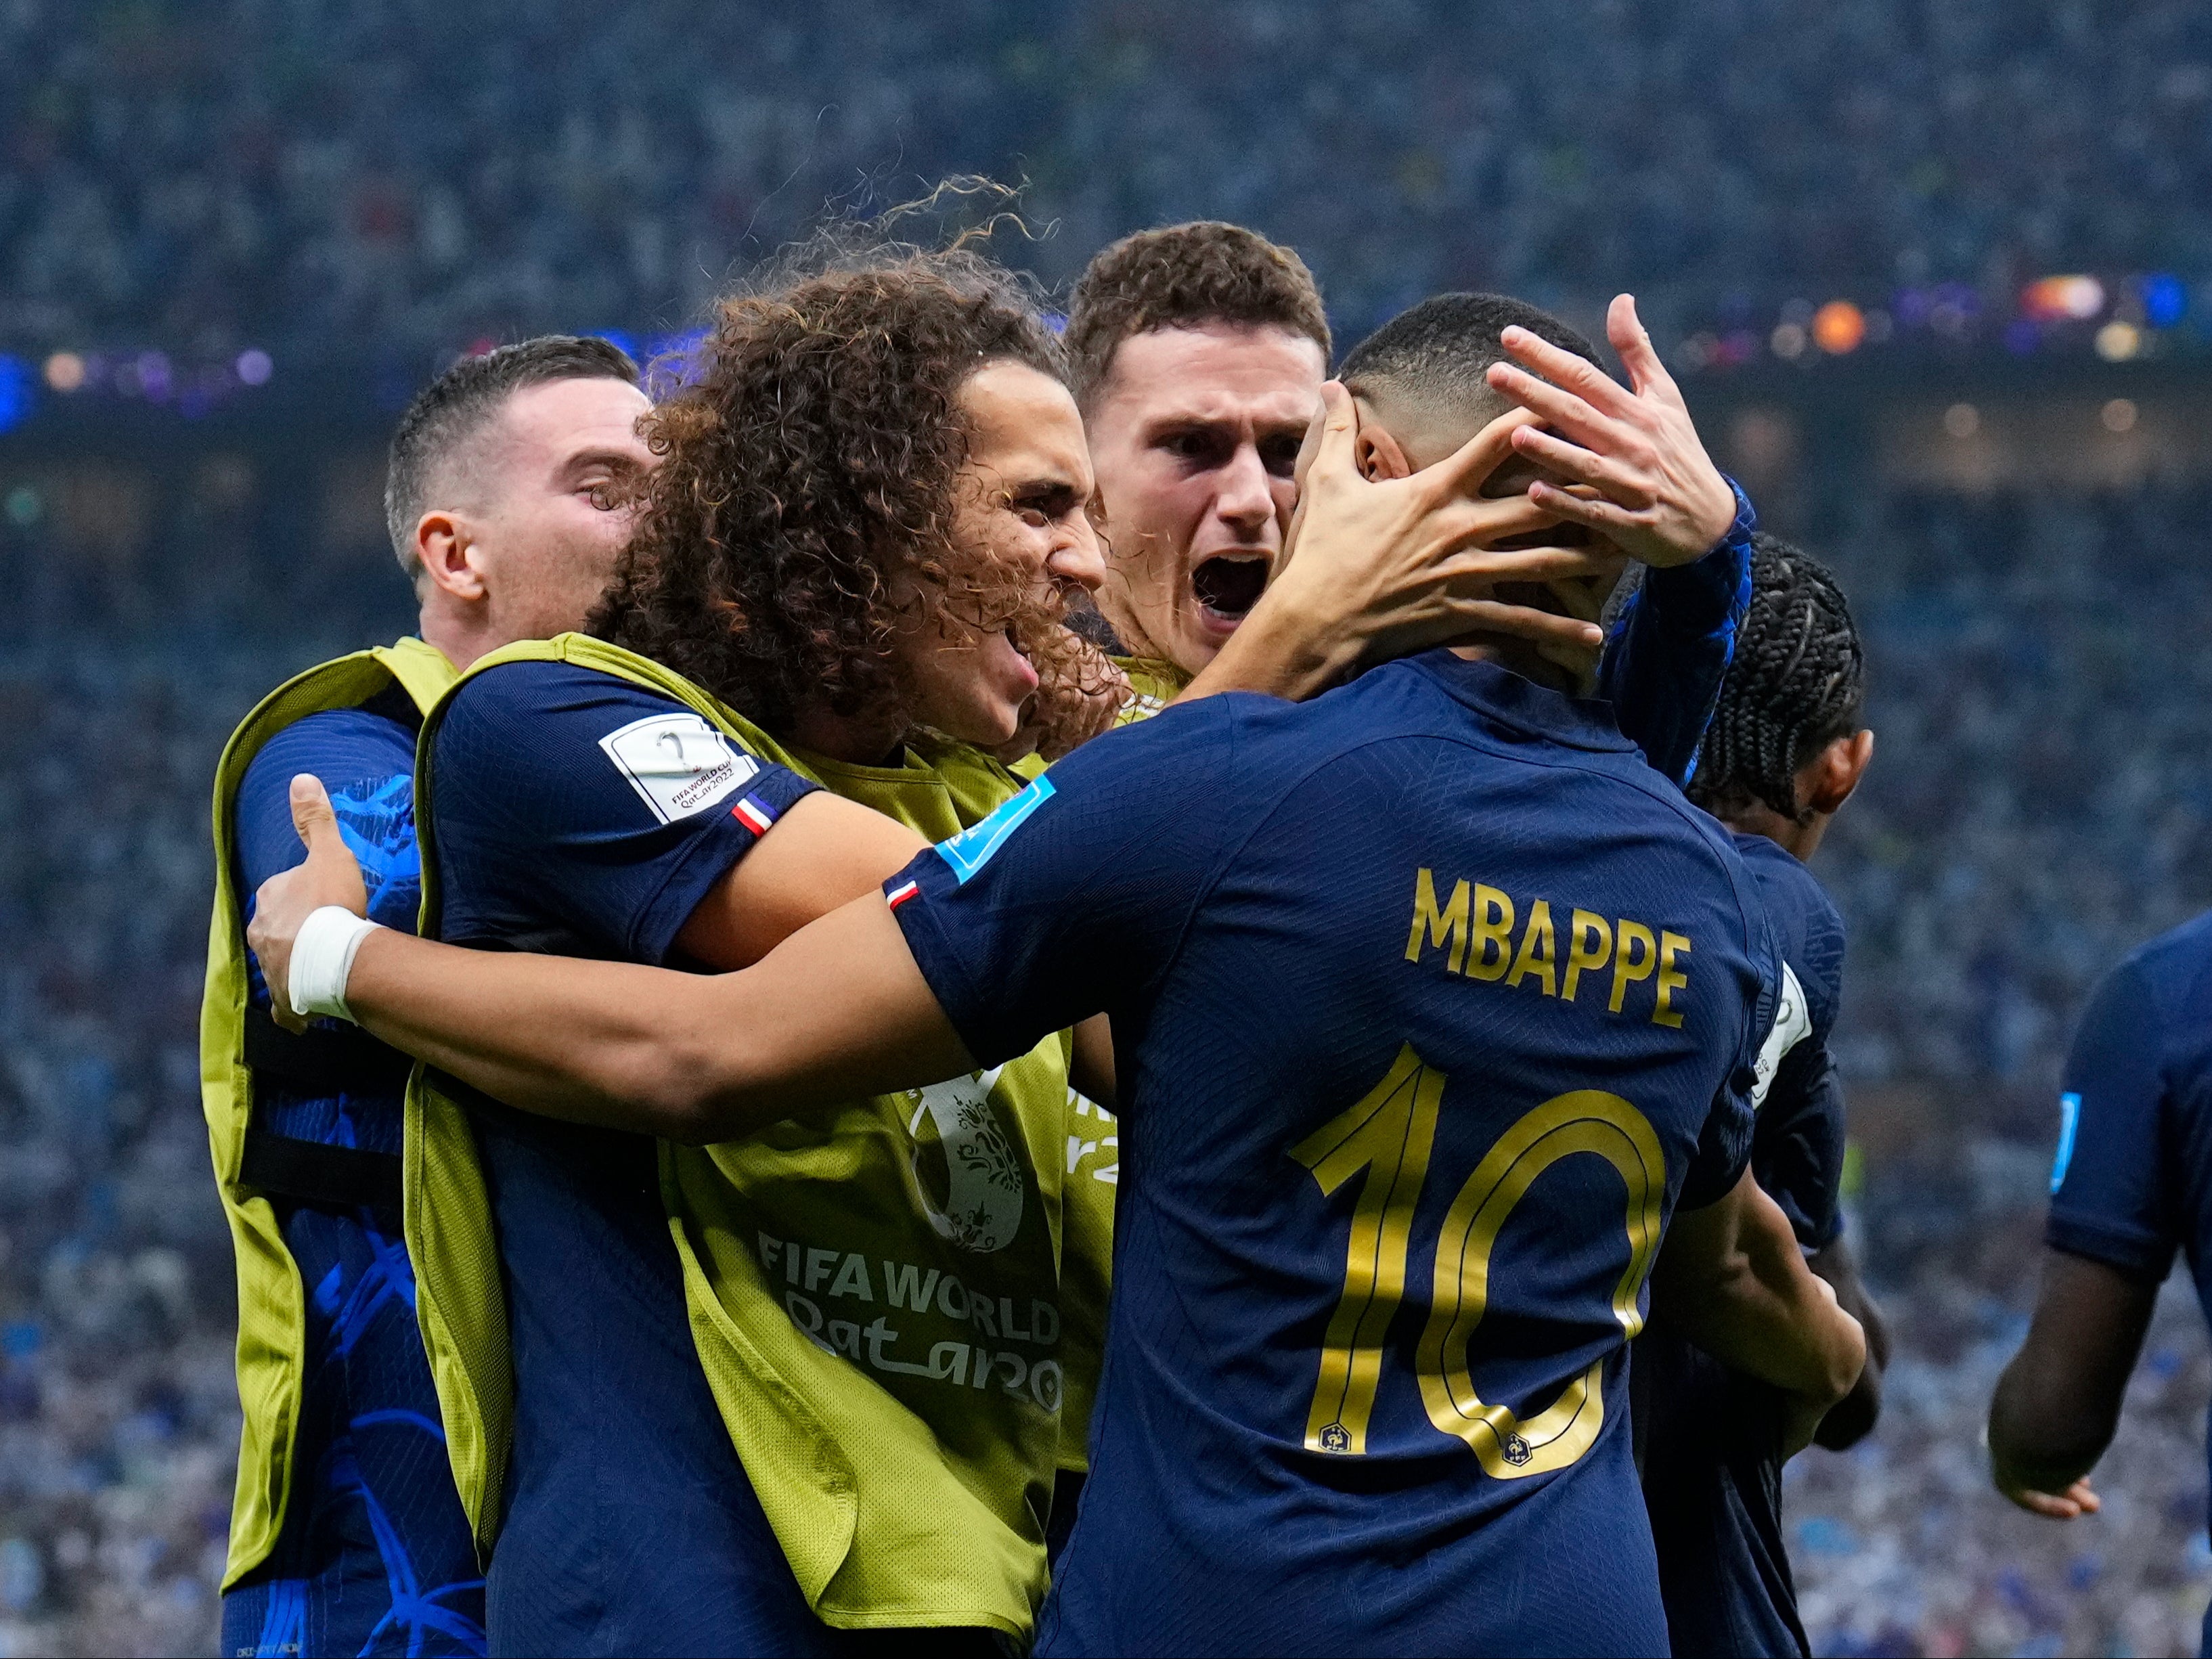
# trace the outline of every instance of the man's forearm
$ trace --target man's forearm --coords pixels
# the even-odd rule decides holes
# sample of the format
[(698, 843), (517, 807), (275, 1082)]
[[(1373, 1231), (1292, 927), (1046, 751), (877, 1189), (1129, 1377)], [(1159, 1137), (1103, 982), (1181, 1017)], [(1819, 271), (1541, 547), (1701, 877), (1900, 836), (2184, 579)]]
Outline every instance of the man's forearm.
[(1847, 1395), (1863, 1368), (1866, 1353), (1863, 1333), (1805, 1263), (1786, 1217), (1747, 1173), (1735, 1191), (1720, 1203), (1676, 1219), (1660, 1259), (1656, 1291), (1669, 1324), (1723, 1363), (1807, 1400), (1830, 1405)]
[(1269, 591), (1223, 645), (1213, 659), (1176, 700), (1182, 702), (1225, 691), (1255, 692), (1299, 702), (1316, 696), (1347, 676), (1358, 661), (1364, 638), (1344, 622), (1332, 627), (1304, 613), (1295, 592), (1279, 586)]
[(699, 1143), (730, 1138), (813, 1108), (966, 1071), (968, 1058), (924, 984), (881, 897), (872, 894), (795, 933), (751, 969), (707, 976), (624, 963), (465, 950), (383, 930), (362, 942), (346, 984), (346, 1000), (360, 1024), (384, 1041), (507, 1103), (548, 1116)]

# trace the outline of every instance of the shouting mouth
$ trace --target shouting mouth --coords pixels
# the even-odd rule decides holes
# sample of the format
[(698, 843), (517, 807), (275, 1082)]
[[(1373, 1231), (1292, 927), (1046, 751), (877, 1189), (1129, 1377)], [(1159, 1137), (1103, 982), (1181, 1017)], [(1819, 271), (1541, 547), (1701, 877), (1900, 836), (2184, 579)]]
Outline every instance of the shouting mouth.
[(1255, 606), (1267, 584), (1272, 561), (1264, 554), (1214, 556), (1197, 564), (1190, 577), (1194, 597), (1208, 621), (1232, 629)]

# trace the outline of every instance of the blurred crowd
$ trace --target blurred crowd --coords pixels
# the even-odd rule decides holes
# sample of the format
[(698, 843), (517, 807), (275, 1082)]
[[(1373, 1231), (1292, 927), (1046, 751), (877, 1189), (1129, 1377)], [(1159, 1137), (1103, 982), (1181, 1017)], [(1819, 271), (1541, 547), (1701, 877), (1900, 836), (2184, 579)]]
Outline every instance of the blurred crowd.
[(998, 0), (848, 0), (826, 9), (651, 0), (612, 9), (570, 0), (0, 0), (0, 352), (118, 349), (289, 356), (374, 345), (404, 358), (547, 327), (682, 329), (726, 277), (811, 224), (826, 201), (872, 211), (955, 171), (1029, 182), (1024, 210), (1044, 240), (1001, 248), (1059, 281), (1106, 239), (1136, 226), (1204, 215), (1240, 219), (1302, 249), (1350, 330), (1440, 287), (1501, 287), (1548, 303), (1635, 286), (1679, 335), (1735, 309), (1771, 316), (1791, 299), (1947, 285), (1954, 317), (2050, 270), (2174, 271), (2195, 283), (2212, 270), (2212, 14), (2179, 0), (2088, 6), (2065, 0), (1577, 0), (1510, 13), (1436, 0), (1252, 0), (1206, 6), (1103, 0), (1041, 7)]
[[(1852, 928), (1842, 1043), (1864, 1151), (1851, 1204), (1856, 1237), (1899, 1331), (1887, 1418), (1872, 1442), (1845, 1457), (1809, 1453), (1790, 1474), (1790, 1526), (1809, 1625), (1823, 1653), (2188, 1651), (2211, 1580), (2201, 1435), (2212, 1377), (2200, 1316), (2176, 1285), (2163, 1304), (2120, 1442), (2099, 1478), (2106, 1513), (2065, 1529), (2011, 1511), (1987, 1486), (1978, 1425), (2030, 1296), (2060, 1056), (2087, 985), (2134, 944), (2212, 902), (2212, 670), (2199, 641), (2212, 608), (2212, 532), (2182, 489), (2105, 498), (1869, 496), (1850, 519), (1808, 534), (1842, 570), (1871, 645), (1877, 762), (1818, 861)], [(294, 668), (407, 625), (406, 593), (380, 548), (362, 544), (307, 557), (281, 520), (222, 514), (191, 491), (162, 504), (136, 558), (88, 573), (35, 526), (0, 525), (0, 1653), (206, 1651), (212, 1647), (235, 1433), (229, 1248), (208, 1170), (193, 1047), (209, 880), (207, 785), (222, 739), (253, 699)]]

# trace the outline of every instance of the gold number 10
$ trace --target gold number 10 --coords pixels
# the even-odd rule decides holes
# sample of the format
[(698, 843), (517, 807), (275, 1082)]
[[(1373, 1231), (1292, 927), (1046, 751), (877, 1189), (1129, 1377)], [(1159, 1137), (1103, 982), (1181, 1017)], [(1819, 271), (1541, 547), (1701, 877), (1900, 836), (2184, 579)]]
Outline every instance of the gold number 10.
[[(1632, 1339), (1642, 1327), (1636, 1299), (1659, 1241), (1665, 1180), (1663, 1154), (1649, 1121), (1623, 1097), (1588, 1089), (1559, 1095), (1528, 1112), (1500, 1137), (1461, 1188), (1442, 1225), (1436, 1252), (1431, 1312), (1417, 1350), (1416, 1371), (1430, 1421), (1439, 1431), (1463, 1440), (1493, 1478), (1515, 1478), (1566, 1467), (1594, 1444), (1603, 1420), (1602, 1358), (1571, 1382), (1553, 1404), (1524, 1422), (1505, 1406), (1484, 1403), (1472, 1386), (1466, 1351), (1487, 1306), (1491, 1252), (1508, 1218), (1535, 1178), (1561, 1158), (1590, 1152), (1610, 1162), (1624, 1180), (1629, 1260), (1613, 1296), (1613, 1315)], [(1325, 1196), (1364, 1170), (1347, 1248), (1344, 1288), (1326, 1334), (1304, 1442), (1310, 1450), (1363, 1455), (1389, 1328), (1403, 1297), (1413, 1214), (1425, 1182), (1445, 1077), (1406, 1046), (1383, 1079), (1354, 1105), (1291, 1149), (1290, 1155), (1310, 1170)]]

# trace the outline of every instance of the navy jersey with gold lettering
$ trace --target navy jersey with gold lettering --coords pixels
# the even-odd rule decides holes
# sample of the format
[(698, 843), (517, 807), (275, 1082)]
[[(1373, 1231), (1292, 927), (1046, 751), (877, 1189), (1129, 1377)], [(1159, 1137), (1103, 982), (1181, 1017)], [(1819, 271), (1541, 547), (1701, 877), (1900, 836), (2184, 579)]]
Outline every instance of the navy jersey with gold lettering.
[(991, 1064), (1102, 1008), (1113, 1017), (1121, 1115), (1115, 1288), (1086, 1492), (1040, 1627), (1040, 1652), (1666, 1652), (1666, 1632), (1626, 1423), (1625, 1346), (1643, 1319), (1644, 1281), (1671, 1208), (1719, 1198), (1744, 1169), (1773, 959), (1764, 914), (1729, 837), (1647, 767), (1601, 702), (1580, 702), (1442, 651), (1383, 667), (1305, 706), (1233, 695), (1182, 706), (1085, 746), (983, 823), (921, 856), (885, 890), (925, 978), (980, 1063)]

